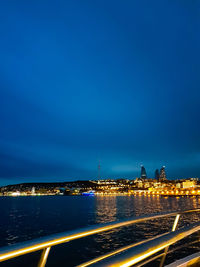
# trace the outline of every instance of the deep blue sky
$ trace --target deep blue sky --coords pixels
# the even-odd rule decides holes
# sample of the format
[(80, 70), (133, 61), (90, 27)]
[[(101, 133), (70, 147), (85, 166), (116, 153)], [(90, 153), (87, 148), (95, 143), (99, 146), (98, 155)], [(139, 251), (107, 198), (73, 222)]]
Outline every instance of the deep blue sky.
[(97, 177), (98, 160), (102, 161), (101, 173), (103, 178), (135, 177), (139, 175), (141, 163), (146, 167), (148, 176), (152, 177), (156, 168), (166, 165), (167, 176), (171, 178), (194, 177), (200, 176), (200, 19), (200, 2), (195, 0), (151, 1), (120, 1), (112, 0), (85, 1), (47, 0), (11, 1), (0, 2), (0, 176), (0, 184), (37, 181), (59, 181), (79, 179), (93, 179)]

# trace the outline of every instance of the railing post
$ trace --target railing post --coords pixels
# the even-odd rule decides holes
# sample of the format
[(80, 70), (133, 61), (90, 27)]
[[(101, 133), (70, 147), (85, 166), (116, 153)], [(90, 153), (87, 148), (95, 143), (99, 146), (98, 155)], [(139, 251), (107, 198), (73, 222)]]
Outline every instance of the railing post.
[[(163, 267), (166, 256), (169, 248), (169, 246), (164, 249), (164, 254), (161, 260), (160, 265), (159, 267)], [(173, 233), (176, 229), (180, 216), (180, 214), (177, 214), (174, 221), (172, 229), (172, 231)]]
[(48, 248), (44, 248), (41, 255), (38, 265), (38, 267), (44, 267), (46, 263), (50, 249), (52, 247), (46, 247)]

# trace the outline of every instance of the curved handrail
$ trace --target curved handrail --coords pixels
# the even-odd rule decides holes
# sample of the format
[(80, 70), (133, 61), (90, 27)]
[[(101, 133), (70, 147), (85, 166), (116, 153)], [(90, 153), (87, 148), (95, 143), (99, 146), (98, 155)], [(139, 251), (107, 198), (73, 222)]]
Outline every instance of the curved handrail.
[(187, 227), (182, 228), (173, 232), (171, 232), (139, 245), (133, 248), (130, 248), (123, 252), (114, 256), (93, 264), (89, 266), (98, 267), (108, 267), (112, 266), (119, 267), (128, 267), (138, 263), (143, 260), (149, 257), (180, 240), (200, 230), (200, 222), (191, 225)]
[[(90, 266), (95, 263), (103, 260), (110, 257), (122, 252), (123, 252), (129, 249), (150, 241), (156, 238), (156, 237), (165, 235), (166, 233), (159, 235), (158, 236), (143, 240), (136, 243), (132, 244), (129, 245), (118, 249), (106, 254), (104, 254), (101, 256), (93, 259), (87, 262), (81, 264), (76, 267), (85, 267)], [(161, 255), (159, 255), (159, 257), (163, 255), (164, 253)]]
[[(90, 226), (79, 230), (75, 230), (57, 234), (28, 241), (22, 243), (16, 244), (6, 247), (0, 248), (0, 262), (26, 254), (36, 251), (41, 250), (45, 250), (43, 257), (46, 257), (45, 261), (48, 256), (49, 251), (51, 246), (54, 246), (59, 244), (64, 243), (77, 239), (107, 231), (113, 229), (138, 223), (150, 220), (162, 218), (171, 216), (175, 216), (178, 214), (182, 214), (194, 212), (199, 212), (200, 209), (190, 209), (190, 210), (170, 212), (161, 213), (157, 214), (150, 215), (130, 218), (125, 220), (121, 220), (104, 224)], [(44, 266), (46, 264), (42, 263), (40, 266)]]

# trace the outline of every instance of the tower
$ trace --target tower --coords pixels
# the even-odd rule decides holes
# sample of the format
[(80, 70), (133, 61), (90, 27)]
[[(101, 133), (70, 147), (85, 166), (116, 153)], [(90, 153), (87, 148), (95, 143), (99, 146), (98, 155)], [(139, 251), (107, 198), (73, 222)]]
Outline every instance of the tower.
[(159, 171), (157, 168), (155, 171), (155, 179), (158, 180), (159, 180), (160, 176)]
[(159, 176), (160, 180), (160, 181), (164, 181), (167, 180), (165, 170), (165, 166), (163, 166), (160, 170), (160, 178)]
[(144, 166), (142, 164), (141, 169), (141, 179), (147, 179), (147, 176), (146, 171)]
[(35, 193), (35, 187), (32, 187), (31, 194), (34, 195)]

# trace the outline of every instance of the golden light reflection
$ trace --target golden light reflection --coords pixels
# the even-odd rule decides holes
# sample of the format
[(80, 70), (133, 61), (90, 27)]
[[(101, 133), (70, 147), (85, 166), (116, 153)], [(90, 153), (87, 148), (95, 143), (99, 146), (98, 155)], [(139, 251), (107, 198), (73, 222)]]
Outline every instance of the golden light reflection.
[(113, 195), (109, 196), (97, 196), (95, 201), (96, 207), (96, 224), (103, 223), (114, 221), (118, 218), (116, 217), (117, 211), (117, 205), (116, 200), (117, 202), (117, 197)]

